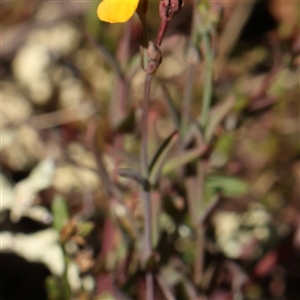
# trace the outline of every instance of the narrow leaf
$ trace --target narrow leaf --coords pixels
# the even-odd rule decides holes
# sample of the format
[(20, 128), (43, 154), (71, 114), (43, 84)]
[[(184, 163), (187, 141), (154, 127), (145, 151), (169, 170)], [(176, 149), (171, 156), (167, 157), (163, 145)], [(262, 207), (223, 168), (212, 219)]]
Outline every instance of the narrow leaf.
[(156, 163), (159, 159), (160, 156), (164, 153), (166, 148), (168, 148), (169, 145), (171, 141), (178, 138), (178, 132), (177, 130), (170, 134), (171, 135), (167, 138), (166, 138), (157, 150), (152, 159), (151, 160), (149, 167), (149, 173), (151, 173)]
[(126, 177), (134, 180), (140, 184), (143, 188), (143, 189), (147, 191), (150, 189), (150, 185), (147, 179), (143, 178), (139, 172), (138, 174), (138, 172), (128, 168), (121, 168), (123, 169), (119, 169), (118, 172), (119, 176), (124, 177)]
[(85, 237), (86, 236), (93, 230), (94, 226), (95, 225), (91, 222), (80, 222), (79, 224), (78, 222), (78, 227), (79, 233), (78, 233), (81, 237)]
[(162, 169), (162, 174), (164, 175), (168, 174), (177, 169), (184, 166), (185, 165), (200, 157), (207, 149), (207, 145), (202, 145), (204, 146), (188, 151), (184, 152), (184, 153), (179, 155), (172, 158), (166, 162)]
[(59, 284), (58, 280), (53, 276), (50, 276), (46, 278), (45, 283), (48, 296), (49, 299), (61, 299), (63, 296), (62, 289), (60, 285)]
[(243, 180), (234, 177), (226, 176), (213, 176), (209, 177), (206, 183), (206, 188), (211, 191), (217, 193), (221, 192), (224, 196), (229, 197), (241, 196), (247, 193), (249, 189), (249, 185)]
[(233, 107), (235, 103), (235, 99), (232, 95), (224, 102), (216, 106), (211, 110), (209, 120), (205, 134), (205, 138), (206, 142), (209, 142), (213, 136), (214, 132), (216, 128), (220, 123)]
[(53, 226), (59, 233), (60, 231), (66, 222), (69, 218), (69, 215), (67, 205), (65, 200), (62, 196), (58, 195), (57, 194), (53, 200), (51, 208), (53, 216)]

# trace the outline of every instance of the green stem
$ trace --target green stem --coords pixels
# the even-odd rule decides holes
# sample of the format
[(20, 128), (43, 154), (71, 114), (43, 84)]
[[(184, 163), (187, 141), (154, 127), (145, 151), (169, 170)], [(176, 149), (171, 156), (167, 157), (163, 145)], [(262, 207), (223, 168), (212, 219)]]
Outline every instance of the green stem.
[(213, 61), (214, 57), (211, 46), (210, 41), (209, 34), (206, 30), (202, 35), (203, 44), (205, 55), (204, 64), (205, 62), (205, 72), (204, 87), (202, 103), (202, 109), (199, 120), (200, 124), (205, 128), (207, 124), (209, 114), (209, 110), (211, 103), (212, 94), (213, 72)]
[(63, 252), (64, 258), (65, 270), (64, 268), (63, 279), (63, 294), (66, 300), (67, 299), (71, 299), (71, 290), (68, 278), (68, 266), (69, 260), (67, 256), (67, 254), (65, 250), (64, 244), (61, 245)]
[(202, 224), (196, 228), (196, 254), (195, 265), (194, 280), (197, 286), (200, 286), (203, 279), (204, 261), (204, 250), (205, 244), (204, 246), (205, 241), (204, 228)]
[(142, 122), (142, 135), (141, 156), (141, 171), (143, 178), (147, 178), (148, 176), (148, 124), (148, 115), (149, 107), (150, 95), (151, 83), (153, 75), (147, 74), (146, 76), (144, 92), (144, 101), (143, 105)]
[[(149, 176), (148, 163), (148, 117), (150, 96), (151, 84), (152, 79), (154, 75), (148, 74), (146, 76), (144, 92), (144, 102), (142, 118), (142, 134), (141, 157), (141, 169), (142, 177), (147, 180)], [(144, 211), (145, 225), (144, 230), (145, 234), (144, 239), (144, 256), (146, 260), (150, 257), (152, 250), (152, 231), (151, 218), (152, 212), (150, 192), (149, 188), (143, 187), (142, 192), (142, 198), (144, 202)], [(153, 273), (147, 271), (146, 278), (146, 300), (153, 300), (154, 298)]]
[(183, 101), (182, 106), (182, 113), (181, 118), (180, 133), (181, 137), (183, 137), (187, 130), (189, 121), (190, 119), (190, 112), (192, 97), (193, 88), (194, 84), (194, 69), (195, 71), (194, 65), (190, 63), (188, 66), (187, 70), (185, 86)]

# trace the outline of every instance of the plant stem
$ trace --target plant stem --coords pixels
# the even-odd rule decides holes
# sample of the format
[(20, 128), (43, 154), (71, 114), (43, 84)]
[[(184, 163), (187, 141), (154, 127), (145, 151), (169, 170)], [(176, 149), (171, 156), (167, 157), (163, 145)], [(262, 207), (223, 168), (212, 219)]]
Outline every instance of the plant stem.
[[(205, 243), (205, 231), (203, 223), (199, 225), (199, 214), (194, 224), (196, 231), (196, 252), (195, 265), (194, 280), (196, 285), (200, 286), (203, 280), (204, 265)], [(197, 182), (196, 195), (196, 199), (197, 203), (195, 203), (195, 207), (198, 213), (198, 214), (203, 212), (205, 207), (204, 200), (204, 193), (207, 171), (207, 162), (201, 158), (197, 165), (197, 176), (196, 180)]]
[(65, 245), (63, 244), (61, 244), (62, 249), (63, 253), (64, 261), (65, 266), (63, 276), (63, 290), (62, 292), (66, 300), (67, 299), (71, 299), (71, 288), (69, 283), (68, 274), (68, 270), (69, 260), (65, 249)]
[(155, 42), (157, 46), (160, 46), (164, 37), (168, 27), (169, 21), (165, 20), (162, 20), (158, 33), (156, 40), (156, 42)]
[(143, 177), (146, 178), (148, 177), (148, 125), (148, 115), (149, 107), (150, 93), (152, 77), (154, 77), (150, 74), (147, 74), (146, 77), (145, 81), (144, 94), (144, 99), (142, 117), (142, 135), (141, 156), (141, 172)]
[(198, 287), (201, 283), (203, 279), (204, 261), (204, 242), (205, 244), (204, 228), (202, 224), (196, 228), (196, 254), (195, 267), (194, 280), (197, 286), (198, 284)]
[(183, 137), (185, 132), (186, 132), (190, 118), (190, 112), (192, 96), (193, 89), (194, 83), (194, 69), (195, 71), (194, 65), (190, 63), (188, 66), (187, 70), (185, 86), (183, 101), (182, 106), (181, 124), (180, 129), (181, 137)]
[(153, 274), (150, 272), (148, 272), (146, 276), (146, 288), (147, 292), (146, 297), (147, 300), (154, 300), (154, 296), (153, 283)]
[(213, 70), (213, 63), (214, 55), (211, 48), (209, 34), (208, 32), (204, 32), (202, 35), (203, 44), (205, 55), (205, 72), (204, 89), (202, 103), (202, 109), (199, 121), (203, 128), (204, 127), (206, 126), (208, 120), (209, 110), (211, 102), (212, 94)]
[[(148, 170), (148, 117), (150, 96), (151, 84), (152, 79), (153, 75), (147, 73), (145, 81), (144, 96), (144, 101), (142, 117), (142, 135), (141, 158), (141, 169), (142, 177), (148, 180), (149, 171)], [(151, 254), (152, 250), (152, 236), (151, 227), (152, 229), (151, 221), (152, 209), (151, 205), (150, 190), (144, 186), (142, 192), (142, 198), (144, 201), (144, 216), (145, 220), (144, 231), (145, 232), (144, 241), (145, 260), (147, 261)], [(153, 273), (147, 271), (146, 278), (146, 300), (153, 300), (154, 298)]]

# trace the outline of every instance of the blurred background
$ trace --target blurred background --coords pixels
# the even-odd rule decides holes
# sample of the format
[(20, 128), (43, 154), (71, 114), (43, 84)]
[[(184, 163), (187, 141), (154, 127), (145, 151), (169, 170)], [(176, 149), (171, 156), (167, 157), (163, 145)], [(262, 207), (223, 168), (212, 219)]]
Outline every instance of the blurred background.
[[(0, 5), (1, 23), (1, 111), (0, 300), (87, 299), (145, 299), (145, 272), (139, 259), (142, 247), (143, 214), (138, 183), (129, 178), (123, 178), (118, 175), (119, 168), (139, 170), (140, 130), (145, 75), (140, 66), (139, 46), (142, 29), (137, 15), (125, 24), (108, 24), (99, 21), (95, 12), (100, 1), (2, 0)], [(217, 50), (214, 62), (211, 120), (217, 120), (209, 148), (201, 162), (206, 171), (201, 187), (197, 165), (199, 154), (192, 151), (197, 143), (193, 140), (184, 147), (174, 147), (168, 153), (152, 192), (154, 261), (152, 267), (155, 274), (155, 299), (207, 299), (211, 300), (252, 299), (300, 300), (300, 85), (300, 4), (296, 1), (269, 0), (229, 1), (210, 1), (208, 25), (217, 21), (213, 42)], [(202, 48), (195, 50), (191, 45), (193, 5), (187, 0), (182, 10), (171, 23), (162, 47), (163, 61), (152, 83), (149, 123), (149, 157), (176, 130), (176, 115), (183, 111), (186, 98), (191, 98), (187, 121), (194, 120), (200, 112), (205, 79)], [(155, 39), (160, 21), (157, 2), (149, 2), (148, 21), (150, 39)], [(192, 202), (198, 200), (198, 191), (203, 197), (201, 204), (193, 213)]]

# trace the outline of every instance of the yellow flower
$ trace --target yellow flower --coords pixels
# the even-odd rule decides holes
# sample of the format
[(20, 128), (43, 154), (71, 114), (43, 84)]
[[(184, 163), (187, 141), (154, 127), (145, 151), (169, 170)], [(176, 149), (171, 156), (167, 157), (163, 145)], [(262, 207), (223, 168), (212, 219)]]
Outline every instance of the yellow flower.
[(105, 21), (111, 23), (122, 23), (128, 21), (133, 15), (137, 8), (139, 1), (140, 0), (103, 0), (99, 5), (97, 10), (97, 14), (100, 20)]

